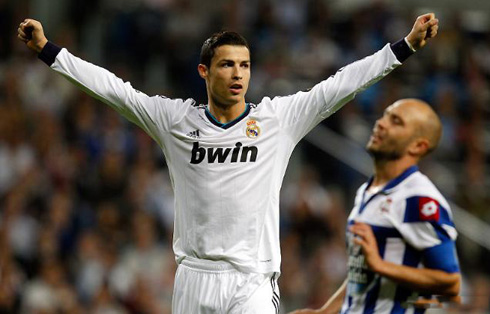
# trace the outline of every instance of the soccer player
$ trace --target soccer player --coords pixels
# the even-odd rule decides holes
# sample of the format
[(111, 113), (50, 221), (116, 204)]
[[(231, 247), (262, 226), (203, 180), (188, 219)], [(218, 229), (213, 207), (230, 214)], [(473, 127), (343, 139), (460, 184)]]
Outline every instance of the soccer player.
[(454, 242), (457, 235), (448, 203), (429, 179), (418, 170), (417, 162), (437, 147), (442, 131), (441, 123), (437, 115), (427, 103), (416, 99), (402, 99), (389, 106), (377, 121), (366, 148), (374, 159), (375, 175), (358, 189), (353, 210), (348, 219), (347, 236), (348, 256), (348, 275), (346, 280), (337, 292), (319, 310), (298, 310), (293, 314), (334, 313), (424, 313), (424, 308), (415, 308), (418, 294), (429, 297), (435, 293), (457, 301), (461, 280)]
[(175, 279), (173, 299), (173, 313), (277, 313), (279, 309), (279, 293), (276, 282), (280, 272), (279, 217), (279, 192), (288, 161), (293, 149), (303, 136), (321, 121), (331, 115), (360, 92), (385, 76), (437, 34), (438, 22), (433, 13), (418, 16), (408, 36), (393, 44), (389, 44), (374, 54), (347, 66), (308, 91), (284, 97), (265, 98), (258, 104), (247, 103), (245, 98), (250, 78), (250, 52), (246, 39), (234, 32), (222, 32), (215, 34), (204, 42), (197, 70), (206, 83), (208, 104), (198, 104), (192, 99), (170, 99), (164, 96), (147, 96), (108, 71), (76, 57), (46, 39), (40, 22), (30, 19), (23, 20), (18, 29), (18, 37), (56, 72), (62, 75), (89, 94), (107, 104), (148, 133), (160, 146), (166, 158), (175, 195), (175, 215), (173, 248), (178, 266)]

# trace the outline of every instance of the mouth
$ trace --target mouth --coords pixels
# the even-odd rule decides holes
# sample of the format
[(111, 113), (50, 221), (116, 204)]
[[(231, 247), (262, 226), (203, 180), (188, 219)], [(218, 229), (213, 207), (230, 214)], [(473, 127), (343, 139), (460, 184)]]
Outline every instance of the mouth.
[(236, 84), (232, 84), (229, 88), (232, 93), (233, 94), (238, 95), (236, 94), (240, 94), (243, 89), (243, 86), (241, 84), (235, 83)]

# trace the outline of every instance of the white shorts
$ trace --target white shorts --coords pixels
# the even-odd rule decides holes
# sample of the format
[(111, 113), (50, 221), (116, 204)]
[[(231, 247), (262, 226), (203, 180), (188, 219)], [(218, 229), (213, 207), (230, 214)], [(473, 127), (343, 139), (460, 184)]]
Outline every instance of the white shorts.
[(175, 278), (172, 306), (172, 314), (279, 314), (279, 290), (277, 284), (278, 273), (244, 273), (237, 270), (229, 263), (222, 261), (214, 261), (202, 260), (186, 257), (178, 267)]

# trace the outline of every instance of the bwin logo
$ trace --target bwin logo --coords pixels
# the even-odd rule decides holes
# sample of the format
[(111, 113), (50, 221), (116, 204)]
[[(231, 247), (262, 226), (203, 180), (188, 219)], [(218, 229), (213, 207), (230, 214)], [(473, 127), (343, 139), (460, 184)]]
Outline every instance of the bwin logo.
[(257, 158), (258, 148), (254, 146), (243, 146), (243, 144), (239, 142), (236, 143), (234, 148), (208, 148), (200, 147), (198, 142), (194, 142), (192, 150), (190, 164), (198, 164), (202, 162), (207, 154), (207, 159), (208, 163), (224, 163), (228, 158), (231, 163), (242, 162), (255, 162)]

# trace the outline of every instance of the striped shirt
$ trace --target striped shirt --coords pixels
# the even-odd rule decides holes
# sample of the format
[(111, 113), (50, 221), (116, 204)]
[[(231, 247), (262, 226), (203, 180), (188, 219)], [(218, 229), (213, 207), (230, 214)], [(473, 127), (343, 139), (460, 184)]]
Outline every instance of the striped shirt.
[[(369, 196), (367, 190), (372, 182), (372, 178), (357, 190), (354, 207), (348, 219), (348, 225), (352, 225), (356, 221), (365, 223), (370, 225), (376, 238), (380, 255), (384, 260), (401, 265), (413, 267), (423, 267), (442, 270), (450, 273), (459, 272), (459, 267), (455, 247), (455, 241), (457, 234), (452, 218), (452, 214), (446, 200), (428, 178), (418, 171), (417, 166), (413, 166), (387, 184), (382, 190)], [(341, 310), (341, 314), (374, 313), (424, 313), (424, 309), (418, 309), (408, 306), (407, 301), (411, 301), (419, 297), (416, 292), (397, 284), (392, 280), (380, 276), (369, 270), (365, 262), (360, 246), (353, 243), (353, 234), (347, 231), (347, 243), (349, 259), (347, 293)]]

